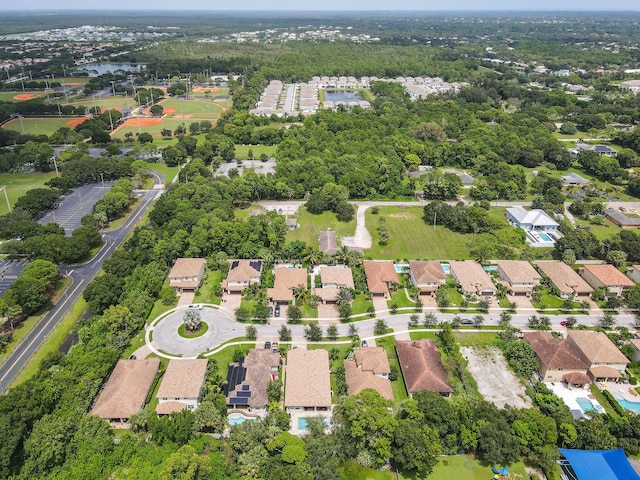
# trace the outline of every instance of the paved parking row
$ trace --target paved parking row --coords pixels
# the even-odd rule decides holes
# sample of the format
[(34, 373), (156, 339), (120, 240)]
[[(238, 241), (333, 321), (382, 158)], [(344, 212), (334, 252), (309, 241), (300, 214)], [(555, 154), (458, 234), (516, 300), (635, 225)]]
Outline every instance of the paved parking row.
[(74, 188), (72, 192), (61, 199), (59, 206), (55, 209), (50, 211), (37, 222), (43, 225), (50, 223), (58, 223), (65, 231), (65, 235), (71, 235), (72, 231), (81, 226), (80, 220), (85, 215), (91, 212), (94, 204), (106, 194), (114, 183), (105, 181), (104, 183), (89, 184)]
[(0, 260), (0, 295), (3, 295), (13, 282), (17, 279), (21, 272), (28, 262), (27, 260)]

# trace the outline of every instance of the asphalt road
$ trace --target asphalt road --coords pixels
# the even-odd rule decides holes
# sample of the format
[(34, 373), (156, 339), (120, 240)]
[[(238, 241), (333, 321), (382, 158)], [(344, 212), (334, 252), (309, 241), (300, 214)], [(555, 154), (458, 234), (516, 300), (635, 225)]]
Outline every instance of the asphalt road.
[(23, 269), (29, 262), (26, 260), (0, 260), (0, 296), (4, 294), (11, 285), (18, 277)]
[[(0, 392), (4, 393), (6, 388), (10, 385), (32, 356), (39, 348), (58, 323), (62, 320), (68, 310), (79, 297), (86, 286), (98, 272), (104, 262), (122, 242), (144, 214), (162, 192), (162, 190), (142, 191), (143, 200), (122, 226), (103, 235), (104, 244), (94, 258), (82, 265), (61, 267), (60, 272), (73, 278), (73, 283), (69, 289), (58, 302), (39, 323), (5, 359), (0, 368)], [(154, 172), (153, 176), (156, 183), (163, 183), (162, 176)]]

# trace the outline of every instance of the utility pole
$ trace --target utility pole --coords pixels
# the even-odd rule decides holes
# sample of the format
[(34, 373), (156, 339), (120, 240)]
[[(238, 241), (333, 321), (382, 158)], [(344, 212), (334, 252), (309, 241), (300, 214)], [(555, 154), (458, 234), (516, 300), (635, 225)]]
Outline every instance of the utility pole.
[(7, 192), (6, 185), (1, 187), (0, 186), (0, 190), (3, 190), (4, 192), (5, 199), (7, 204), (8, 212), (11, 212), (11, 206), (9, 201)]
[(55, 155), (50, 159), (53, 161), (56, 174), (57, 178), (59, 176), (59, 172), (58, 170), (56, 157)]

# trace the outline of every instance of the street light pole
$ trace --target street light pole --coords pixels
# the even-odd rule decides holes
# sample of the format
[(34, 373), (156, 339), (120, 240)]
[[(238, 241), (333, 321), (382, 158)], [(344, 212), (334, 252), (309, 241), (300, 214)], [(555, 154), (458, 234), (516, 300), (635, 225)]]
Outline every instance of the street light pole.
[(59, 176), (59, 172), (58, 170), (56, 157), (55, 155), (50, 159), (53, 161), (56, 174), (56, 176)]
[(5, 186), (0, 187), (0, 190), (3, 190), (4, 192), (5, 199), (7, 204), (8, 212), (11, 212), (11, 206), (8, 197), (6, 188), (6, 184)]

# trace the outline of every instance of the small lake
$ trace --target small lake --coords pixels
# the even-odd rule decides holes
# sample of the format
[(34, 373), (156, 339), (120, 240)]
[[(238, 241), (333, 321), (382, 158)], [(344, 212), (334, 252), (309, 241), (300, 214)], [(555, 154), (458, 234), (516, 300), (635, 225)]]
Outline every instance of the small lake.
[(358, 102), (362, 100), (358, 95), (359, 93), (358, 91), (330, 90), (326, 90), (326, 100), (334, 102), (351, 102), (353, 101)]
[(74, 70), (79, 71), (84, 70), (89, 71), (91, 75), (95, 75), (96, 71), (98, 76), (104, 74), (110, 71), (112, 73), (117, 70), (121, 70), (134, 72), (138, 72), (146, 65), (128, 64), (102, 63), (94, 63), (79, 66)]

